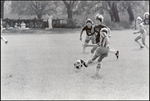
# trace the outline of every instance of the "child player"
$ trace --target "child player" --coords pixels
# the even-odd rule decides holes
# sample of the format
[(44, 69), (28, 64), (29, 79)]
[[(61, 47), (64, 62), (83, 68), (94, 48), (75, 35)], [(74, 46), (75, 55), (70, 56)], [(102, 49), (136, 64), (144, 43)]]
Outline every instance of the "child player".
[(147, 13), (144, 13), (143, 18), (143, 24), (145, 25), (148, 36), (149, 34), (149, 12), (145, 12)]
[(94, 63), (92, 62), (98, 58), (98, 63), (96, 67), (96, 71), (95, 76), (97, 78), (99, 78), (99, 72), (102, 64), (101, 63), (104, 58), (108, 56), (109, 48), (109, 39), (108, 34), (107, 36), (108, 30), (106, 28), (102, 28), (100, 32), (100, 37), (98, 37), (102, 39), (101, 40), (98, 44), (94, 44), (90, 46), (97, 47), (96, 51), (93, 57), (89, 60), (88, 59), (86, 63), (84, 60), (81, 60), (84, 66), (87, 67), (88, 67), (89, 64)]
[[(103, 24), (102, 25), (103, 19), (104, 19), (102, 15), (98, 14), (97, 13), (95, 20), (96, 20), (96, 24), (93, 28), (94, 32), (96, 35), (96, 43), (99, 43), (100, 41), (100, 30), (103, 28), (107, 28), (108, 29), (108, 33), (107, 34), (109, 38), (111, 37), (110, 30), (108, 27)], [(109, 52), (115, 54), (118, 60), (119, 55), (119, 51), (110, 49)], [(90, 59), (91, 57), (94, 53), (94, 52), (97, 48), (98, 47), (94, 47), (91, 49), (91, 53), (89, 57)]]
[[(140, 35), (135, 39), (135, 42), (137, 42), (140, 45), (140, 48), (144, 48), (144, 46), (149, 49), (149, 47), (146, 45), (145, 40), (146, 39), (146, 30), (145, 30), (145, 26), (143, 25), (143, 23), (141, 23), (139, 24), (139, 31), (138, 32), (134, 32), (134, 34), (140, 33)], [(142, 44), (137, 40), (142, 39)], [(142, 45), (142, 44), (144, 44)], [(143, 46), (143, 45), (145, 45)]]
[[(1, 36), (1, 38), (5, 43), (6, 45), (8, 42), (5, 38)], [(2, 18), (1, 20), (1, 34), (3, 30), (2, 23)]]
[(87, 19), (86, 21), (86, 25), (82, 28), (80, 35), (80, 39), (82, 42), (82, 35), (83, 31), (86, 31), (86, 37), (85, 41), (83, 45), (83, 54), (85, 52), (85, 48), (87, 47), (84, 47), (86, 43), (87, 45), (91, 39), (93, 45), (95, 42), (94, 43), (95, 39), (95, 36), (93, 32), (92, 34), (92, 26), (93, 28), (92, 24), (93, 26), (93, 21), (91, 19)]

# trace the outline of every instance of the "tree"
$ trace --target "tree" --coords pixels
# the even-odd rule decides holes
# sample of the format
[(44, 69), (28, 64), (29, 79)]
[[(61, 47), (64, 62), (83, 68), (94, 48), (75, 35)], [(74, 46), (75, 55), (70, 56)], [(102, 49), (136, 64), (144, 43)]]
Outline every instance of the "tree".
[(133, 3), (130, 1), (131, 2), (127, 1), (123, 1), (118, 3), (119, 7), (118, 7), (120, 12), (124, 12), (127, 11), (128, 13), (130, 22), (132, 22), (134, 19), (133, 9), (131, 4)]
[(134, 20), (134, 16), (131, 5), (130, 3), (126, 3), (128, 4), (127, 11), (129, 15), (130, 22), (132, 22)]
[(111, 1), (82, 1), (81, 3), (80, 1), (80, 6), (78, 6), (79, 8), (78, 9), (78, 13), (76, 10), (77, 15), (79, 12), (80, 14), (84, 12), (85, 12), (86, 15), (91, 14), (96, 14), (94, 13), (98, 12), (102, 14), (104, 14), (104, 12), (108, 12), (111, 18), (111, 21), (114, 21), (119, 22), (120, 21), (118, 8), (117, 7), (117, 2)]
[(139, 16), (143, 15), (146, 11), (150, 11), (148, 9), (149, 5), (149, 1), (120, 1), (122, 2), (118, 2), (119, 7), (118, 5), (119, 12), (128, 12), (129, 16), (129, 20), (130, 22), (134, 21), (136, 15), (137, 16), (138, 15)]
[(118, 13), (118, 7), (117, 9), (118, 5), (117, 7), (117, 2), (113, 1), (106, 1), (109, 7), (109, 9), (107, 8), (108, 11), (110, 15), (111, 19), (111, 21), (115, 21), (114, 20), (117, 22), (120, 22), (119, 13), (118, 15), (119, 11)]
[(11, 13), (14, 13), (22, 15), (36, 15), (38, 19), (41, 19), (44, 12), (48, 13), (51, 12), (51, 13), (56, 12), (55, 9), (57, 6), (52, 2), (54, 1), (12, 1), (11, 7), (12, 9), (11, 8)]
[(71, 0), (65, 1), (67, 0), (62, 0), (64, 3), (67, 9), (67, 13), (68, 17), (69, 20), (73, 20), (73, 6), (76, 1)]

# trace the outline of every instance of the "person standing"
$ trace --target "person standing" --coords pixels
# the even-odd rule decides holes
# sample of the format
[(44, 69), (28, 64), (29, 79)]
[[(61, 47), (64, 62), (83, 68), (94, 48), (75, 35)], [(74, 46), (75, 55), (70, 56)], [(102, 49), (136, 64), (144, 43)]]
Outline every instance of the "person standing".
[(51, 29), (52, 29), (52, 16), (51, 14), (48, 18), (48, 28)]
[(43, 15), (43, 23), (42, 28), (44, 28), (48, 27), (48, 15), (49, 14), (45, 13)]

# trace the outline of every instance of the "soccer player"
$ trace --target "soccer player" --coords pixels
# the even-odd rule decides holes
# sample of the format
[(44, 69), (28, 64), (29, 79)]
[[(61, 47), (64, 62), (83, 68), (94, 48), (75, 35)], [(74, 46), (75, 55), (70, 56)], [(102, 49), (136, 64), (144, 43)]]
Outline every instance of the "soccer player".
[(136, 20), (136, 28), (139, 29), (140, 22), (141, 23), (143, 23), (143, 20), (139, 15)]
[(101, 32), (100, 37), (98, 37), (102, 40), (97, 44), (94, 44), (90, 46), (97, 47), (96, 51), (93, 57), (89, 60), (88, 59), (86, 63), (85, 61), (81, 59), (82, 62), (85, 67), (88, 67), (89, 64), (94, 63), (92, 62), (98, 58), (98, 63), (96, 67), (96, 71), (95, 76), (97, 78), (99, 78), (99, 73), (102, 63), (101, 63), (104, 58), (108, 56), (109, 48), (109, 39), (108, 34), (107, 36), (108, 30), (106, 28), (102, 28), (100, 32)]
[[(100, 41), (100, 30), (103, 28), (107, 28), (108, 30), (107, 34), (109, 38), (111, 37), (110, 30), (108, 27), (103, 24), (102, 25), (103, 19), (104, 19), (102, 15), (98, 14), (97, 14), (95, 18), (96, 22), (96, 24), (93, 28), (94, 32), (96, 35), (96, 43), (99, 43)], [(109, 52), (115, 54), (118, 60), (119, 56), (119, 51), (110, 49)], [(94, 53), (97, 48), (98, 47), (93, 47), (91, 50), (91, 52), (89, 58), (91, 58), (91, 57)]]
[[(146, 38), (146, 30), (145, 30), (145, 26), (143, 25), (143, 23), (141, 23), (139, 24), (139, 31), (138, 32), (134, 32), (134, 34), (140, 33), (140, 35), (135, 39), (135, 42), (137, 42), (140, 45), (140, 48), (144, 48), (144, 46), (149, 49), (148, 45), (146, 45), (146, 43), (145, 43), (145, 38)], [(142, 39), (142, 44), (137, 40)], [(144, 44), (142, 45), (142, 44)], [(143, 46), (143, 45), (145, 45)]]
[(87, 19), (86, 21), (86, 25), (82, 28), (80, 35), (80, 39), (82, 42), (82, 37), (83, 31), (86, 31), (86, 36), (85, 41), (83, 45), (83, 54), (85, 51), (85, 47), (86, 49), (85, 44), (88, 44), (91, 39), (93, 45), (95, 42), (96, 44), (95, 39), (94, 30), (92, 34), (93, 21), (91, 19)]
[(144, 13), (143, 18), (143, 22), (146, 28), (147, 33), (149, 36), (149, 12), (145, 12), (147, 13)]
[[(5, 43), (6, 45), (8, 42), (5, 38), (1, 36), (1, 38)], [(3, 30), (2, 22), (2, 18), (1, 20), (1, 34)]]

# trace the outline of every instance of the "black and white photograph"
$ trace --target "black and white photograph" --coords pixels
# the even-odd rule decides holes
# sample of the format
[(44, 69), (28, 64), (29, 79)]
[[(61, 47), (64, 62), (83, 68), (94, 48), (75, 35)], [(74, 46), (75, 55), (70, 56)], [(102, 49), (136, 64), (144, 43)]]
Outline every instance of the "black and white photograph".
[(71, 0), (2, 0), (1, 3), (1, 100), (149, 100), (149, 0)]

